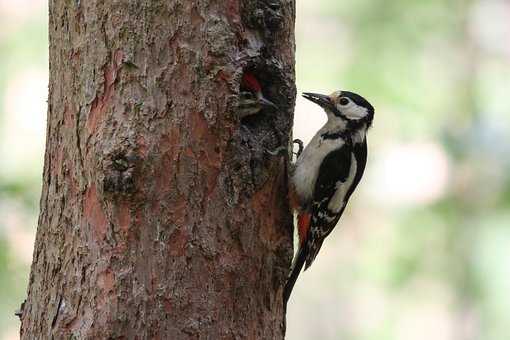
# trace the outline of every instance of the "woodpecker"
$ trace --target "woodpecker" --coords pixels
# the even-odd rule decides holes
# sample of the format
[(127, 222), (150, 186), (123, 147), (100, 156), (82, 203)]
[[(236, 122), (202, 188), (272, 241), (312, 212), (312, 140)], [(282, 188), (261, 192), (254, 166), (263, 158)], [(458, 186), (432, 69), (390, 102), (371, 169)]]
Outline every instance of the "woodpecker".
[(308, 269), (316, 257), (326, 237), (330, 234), (342, 215), (349, 199), (362, 177), (367, 159), (367, 151), (366, 132), (371, 127), (374, 114), (374, 108), (368, 101), (359, 95), (348, 91), (337, 91), (328, 96), (314, 93), (303, 93), (303, 97), (321, 106), (327, 114), (328, 121), (315, 135), (296, 160), (294, 171), (291, 177), (290, 194), (291, 205), (298, 215), (298, 224), (299, 246), (284, 291), (284, 303), (285, 307), (303, 266), (304, 270)]
[(279, 109), (275, 104), (264, 97), (262, 92), (262, 88), (259, 82), (255, 76), (250, 72), (244, 72), (241, 83), (241, 89), (239, 106), (239, 110), (241, 118), (251, 115), (259, 113), (262, 109), (266, 108)]

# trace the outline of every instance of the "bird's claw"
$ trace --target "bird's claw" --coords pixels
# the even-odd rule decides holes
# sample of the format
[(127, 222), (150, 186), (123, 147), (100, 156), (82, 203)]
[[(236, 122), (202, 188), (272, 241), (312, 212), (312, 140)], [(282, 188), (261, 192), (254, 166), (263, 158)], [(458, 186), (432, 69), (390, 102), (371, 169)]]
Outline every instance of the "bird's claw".
[(293, 142), (293, 144), (298, 144), (298, 151), (295, 153), (294, 153), (296, 156), (296, 160), (300, 156), (304, 148), (304, 143), (299, 139), (294, 139)]
[[(286, 155), (288, 151), (287, 147), (283, 146), (281, 146), (277, 148), (272, 150), (266, 149), (265, 152), (273, 156), (284, 156)], [(298, 144), (298, 148), (297, 152), (293, 152), (294, 156), (295, 154), (298, 159), (304, 149), (304, 145), (303, 142), (299, 139), (295, 139), (294, 141), (293, 139), (293, 144)]]

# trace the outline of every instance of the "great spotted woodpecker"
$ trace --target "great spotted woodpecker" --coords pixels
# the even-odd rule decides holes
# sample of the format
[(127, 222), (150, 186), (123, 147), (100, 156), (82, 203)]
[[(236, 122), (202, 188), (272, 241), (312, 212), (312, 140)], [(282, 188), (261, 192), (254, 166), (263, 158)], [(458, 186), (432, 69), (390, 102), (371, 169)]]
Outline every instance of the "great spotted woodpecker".
[(371, 126), (374, 115), (374, 108), (369, 102), (359, 95), (348, 91), (337, 91), (328, 96), (314, 93), (304, 93), (303, 97), (319, 105), (325, 110), (328, 119), (326, 124), (318, 131), (297, 159), (291, 179), (291, 188), (290, 197), (292, 207), (297, 211), (298, 219), (299, 248), (295, 257), (284, 291), (284, 301), (285, 307), (303, 266), (305, 270), (312, 264), (320, 249), (325, 239), (331, 232), (339, 220), (349, 199), (362, 177), (365, 168), (367, 156), (366, 132)]
[(244, 72), (241, 82), (241, 89), (239, 105), (238, 109), (240, 114), (241, 118), (251, 115), (259, 113), (262, 109), (266, 108), (279, 109), (275, 104), (264, 97), (262, 92), (262, 88), (259, 82), (255, 76), (250, 72)]

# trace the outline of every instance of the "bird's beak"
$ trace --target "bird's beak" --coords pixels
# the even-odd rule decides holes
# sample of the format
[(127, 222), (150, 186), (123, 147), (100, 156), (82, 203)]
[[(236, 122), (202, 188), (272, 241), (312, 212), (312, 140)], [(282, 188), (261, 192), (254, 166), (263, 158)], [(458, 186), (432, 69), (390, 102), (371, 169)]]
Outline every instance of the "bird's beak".
[(302, 95), (304, 98), (313, 102), (325, 109), (335, 110), (335, 107), (331, 100), (329, 96), (320, 94), (304, 92)]
[(257, 97), (259, 102), (262, 106), (271, 107), (277, 110), (279, 109), (277, 105), (276, 105), (272, 102), (268, 100), (261, 95)]

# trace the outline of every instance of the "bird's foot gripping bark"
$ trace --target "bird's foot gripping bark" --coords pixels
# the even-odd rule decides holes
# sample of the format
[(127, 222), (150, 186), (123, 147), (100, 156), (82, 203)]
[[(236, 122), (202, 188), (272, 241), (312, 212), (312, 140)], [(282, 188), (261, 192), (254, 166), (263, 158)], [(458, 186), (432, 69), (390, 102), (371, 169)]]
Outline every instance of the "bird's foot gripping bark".
[(298, 159), (300, 156), (304, 148), (304, 143), (299, 139), (294, 139), (293, 142), (293, 144), (298, 144), (298, 151), (294, 153), (296, 155), (296, 159)]
[[(267, 149), (266, 152), (271, 155), (273, 156), (277, 156), (281, 157), (286, 155), (288, 151), (287, 147), (285, 146), (281, 146), (277, 148), (272, 150)], [(295, 139), (294, 141), (293, 139), (293, 144), (298, 144), (298, 148), (297, 152), (292, 151), (294, 152), (292, 153), (296, 156), (296, 160), (300, 156), (303, 150), (303, 142), (299, 139)]]

